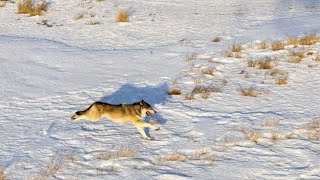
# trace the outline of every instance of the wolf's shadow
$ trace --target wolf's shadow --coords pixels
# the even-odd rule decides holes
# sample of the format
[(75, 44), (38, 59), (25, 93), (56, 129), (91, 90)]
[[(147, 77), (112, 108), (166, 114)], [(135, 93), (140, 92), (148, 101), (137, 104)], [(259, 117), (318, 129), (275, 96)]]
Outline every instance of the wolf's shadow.
[[(156, 110), (157, 110), (155, 106), (159, 104), (165, 103), (166, 101), (169, 97), (167, 93), (169, 87), (166, 82), (157, 86), (137, 86), (130, 84), (125, 84), (122, 86), (116, 91), (110, 95), (105, 96), (100, 99), (100, 101), (113, 104), (129, 104), (143, 100), (151, 105)], [(165, 124), (166, 120), (161, 116), (161, 112), (157, 111), (152, 117), (152, 121), (153, 120), (157, 121), (160, 124)], [(147, 116), (144, 120), (147, 122), (151, 120)], [(146, 128), (146, 133), (149, 134), (149, 130), (150, 129)]]

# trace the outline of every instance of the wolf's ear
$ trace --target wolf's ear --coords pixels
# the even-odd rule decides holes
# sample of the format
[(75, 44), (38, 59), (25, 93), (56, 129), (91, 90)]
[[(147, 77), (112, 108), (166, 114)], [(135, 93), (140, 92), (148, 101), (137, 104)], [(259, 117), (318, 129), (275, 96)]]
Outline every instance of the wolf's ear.
[(143, 104), (142, 101), (139, 102), (140, 106), (144, 105)]

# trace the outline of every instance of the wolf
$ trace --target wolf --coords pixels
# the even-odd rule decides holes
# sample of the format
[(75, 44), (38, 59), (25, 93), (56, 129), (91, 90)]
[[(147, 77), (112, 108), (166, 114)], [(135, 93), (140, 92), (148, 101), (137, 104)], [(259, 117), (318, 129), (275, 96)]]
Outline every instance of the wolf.
[(97, 121), (104, 117), (116, 123), (122, 124), (127, 123), (132, 123), (138, 130), (144, 139), (150, 140), (154, 140), (154, 138), (147, 135), (143, 129), (147, 127), (155, 131), (159, 130), (160, 128), (157, 123), (153, 122), (154, 123), (148, 123), (142, 120), (146, 116), (151, 117), (157, 111), (153, 109), (150, 104), (149, 104), (142, 99), (141, 101), (130, 104), (110, 104), (102, 102), (95, 102), (86, 109), (82, 111), (78, 111), (70, 118), (75, 121), (82, 119), (87, 119), (91, 121)]

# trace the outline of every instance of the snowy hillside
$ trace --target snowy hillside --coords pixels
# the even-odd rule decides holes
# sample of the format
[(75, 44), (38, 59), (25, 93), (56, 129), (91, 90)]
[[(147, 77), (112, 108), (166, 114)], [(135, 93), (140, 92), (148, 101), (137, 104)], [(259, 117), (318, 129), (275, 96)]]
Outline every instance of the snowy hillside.
[[(320, 179), (320, 95), (320, 43), (319, 36), (320, 3), (316, 0), (248, 0), (213, 1), (147, 0), (51, 0), (47, 10), (40, 17), (17, 13), (17, 1), (0, 1), (0, 135), (0, 179), (193, 179)], [(95, 101), (114, 103), (133, 103), (142, 99), (151, 104), (158, 112), (151, 118), (160, 124), (161, 129), (157, 132), (146, 130), (156, 140), (152, 141), (144, 140), (134, 126), (116, 124), (105, 119), (97, 122), (81, 121), (73, 122), (69, 119), (76, 111), (85, 109)], [(129, 14), (129, 22), (116, 23), (117, 13), (122, 9)], [(174, 88), (181, 95), (168, 95)], [(35, 5), (41, 1), (32, 1)]]

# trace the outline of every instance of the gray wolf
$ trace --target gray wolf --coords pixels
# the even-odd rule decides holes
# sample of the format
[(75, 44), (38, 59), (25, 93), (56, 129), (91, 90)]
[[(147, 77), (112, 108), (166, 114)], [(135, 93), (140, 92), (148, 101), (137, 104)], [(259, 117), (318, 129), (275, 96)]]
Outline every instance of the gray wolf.
[(122, 124), (127, 123), (132, 123), (138, 130), (144, 139), (151, 140), (155, 139), (145, 134), (144, 128), (148, 127), (155, 131), (159, 130), (160, 128), (157, 123), (148, 123), (142, 120), (146, 116), (151, 117), (156, 111), (147, 103), (143, 100), (140, 101), (132, 104), (119, 104), (115, 105), (102, 102), (97, 102), (93, 103), (90, 107), (82, 111), (78, 111), (70, 118), (75, 121), (82, 119), (87, 119), (91, 121), (97, 121), (104, 117), (116, 123)]

